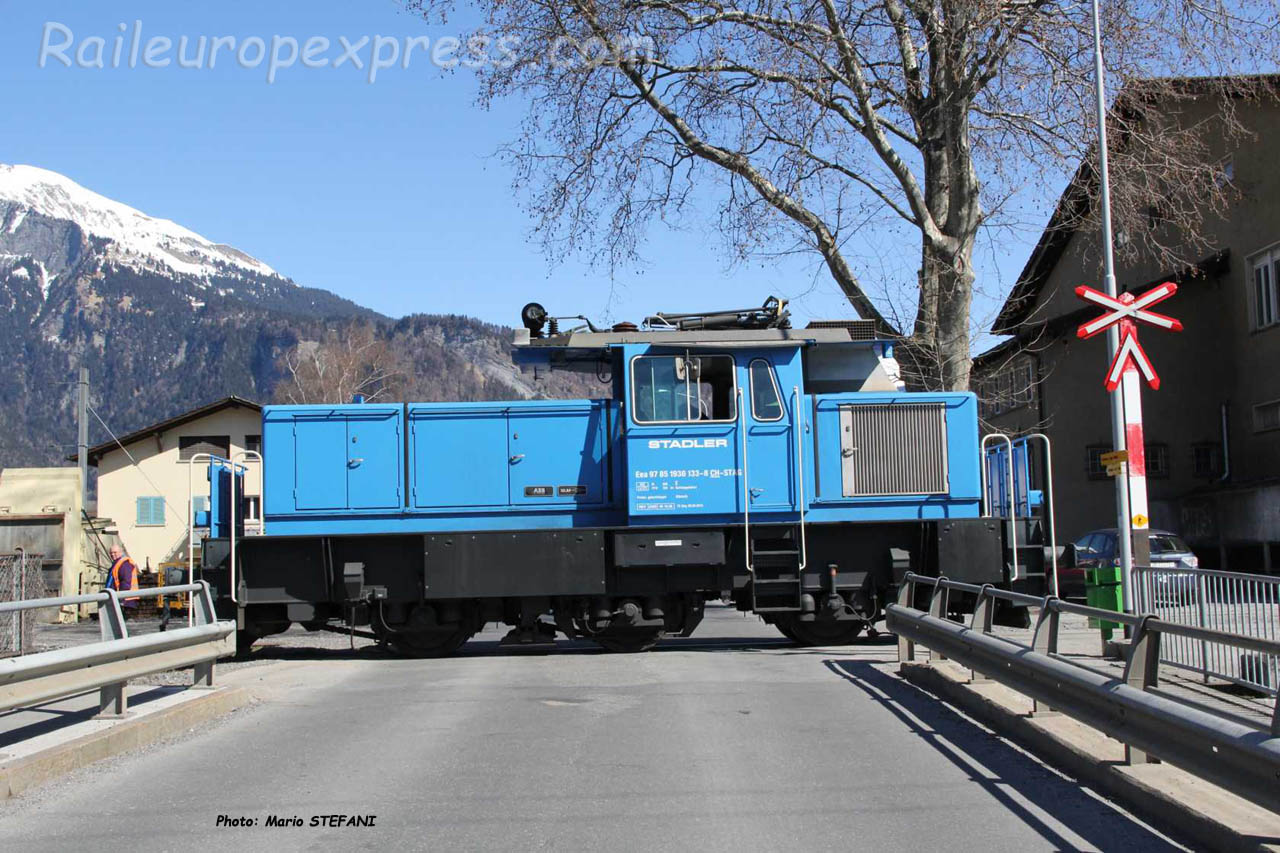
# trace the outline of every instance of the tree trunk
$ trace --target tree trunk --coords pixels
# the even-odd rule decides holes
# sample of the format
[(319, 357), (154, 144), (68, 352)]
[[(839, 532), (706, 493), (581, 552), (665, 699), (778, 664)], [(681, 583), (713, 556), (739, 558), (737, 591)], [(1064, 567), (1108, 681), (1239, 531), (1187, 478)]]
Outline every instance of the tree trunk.
[(938, 328), (935, 347), (938, 367), (938, 380), (943, 391), (968, 391), (971, 364), (969, 323), (974, 277), (971, 266), (972, 240), (965, 240), (960, 249), (950, 257), (941, 272), (938, 284)]
[(969, 324), (973, 285), (972, 252), (982, 218), (979, 189), (969, 141), (968, 102), (962, 99), (943, 99), (926, 112), (922, 149), (925, 181), (925, 200), (934, 223), (942, 233), (940, 237), (931, 239), (927, 233), (922, 234), (922, 259), (919, 284), (920, 294), (912, 352), (918, 385), (925, 390), (968, 391), (971, 364)]
[[(930, 298), (932, 304), (918, 313), (916, 334), (904, 343), (905, 355), (903, 369), (909, 385), (919, 390), (940, 391), (966, 391), (969, 387), (970, 360), (969, 347), (969, 316), (974, 280), (971, 264), (973, 239), (952, 239), (947, 240), (954, 248), (926, 244), (923, 251), (924, 262), (920, 273), (921, 299)], [(930, 317), (928, 324), (919, 323), (921, 314)]]

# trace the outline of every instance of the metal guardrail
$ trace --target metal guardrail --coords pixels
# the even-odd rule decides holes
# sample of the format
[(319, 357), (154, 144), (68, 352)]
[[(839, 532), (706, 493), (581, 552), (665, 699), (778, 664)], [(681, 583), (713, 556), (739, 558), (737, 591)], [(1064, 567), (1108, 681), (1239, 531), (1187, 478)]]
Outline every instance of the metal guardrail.
[[(1162, 639), (1179, 636), (1195, 641), (1224, 642), (1258, 653), (1279, 654), (1280, 643), (1196, 627), (1167, 623), (1150, 614), (1135, 616), (1074, 604), (1050, 596), (1045, 598), (907, 573), (897, 603), (886, 607), (886, 626), (899, 636), (899, 660), (913, 660), (917, 642), (974, 670), (974, 680), (993, 679), (1033, 699), (1035, 713), (1063, 712), (1125, 743), (1128, 763), (1164, 760), (1274, 811), (1280, 811), (1280, 705), (1274, 714), (1268, 732), (1155, 693)], [(1122, 679), (1056, 656), (1060, 614), (1071, 613), (1127, 624), (1133, 629), (1131, 651)], [(990, 633), (997, 600), (1040, 609), (1030, 647)], [(976, 596), (972, 620), (968, 626), (947, 619), (949, 593), (954, 591)], [(914, 607), (917, 587), (931, 587), (927, 613)]]
[[(1140, 612), (1150, 613), (1167, 622), (1275, 641), (1280, 641), (1280, 577), (1200, 569), (1145, 567), (1133, 568), (1136, 603)], [(1280, 656), (1242, 649), (1230, 643), (1171, 636), (1161, 649), (1161, 662), (1201, 673), (1206, 681), (1212, 676), (1273, 695), (1280, 684)]]
[[(0, 604), (0, 614), (66, 605), (97, 603), (102, 642), (0, 660), (0, 712), (100, 689), (100, 716), (122, 716), (128, 711), (126, 687), (128, 679), (187, 666), (194, 666), (194, 687), (213, 687), (215, 659), (235, 653), (234, 621), (217, 621), (212, 596), (206, 581), (198, 583), (129, 591), (122, 594), (110, 589), (96, 594), (25, 600)], [(129, 636), (120, 601), (194, 592), (195, 626), (140, 636)]]

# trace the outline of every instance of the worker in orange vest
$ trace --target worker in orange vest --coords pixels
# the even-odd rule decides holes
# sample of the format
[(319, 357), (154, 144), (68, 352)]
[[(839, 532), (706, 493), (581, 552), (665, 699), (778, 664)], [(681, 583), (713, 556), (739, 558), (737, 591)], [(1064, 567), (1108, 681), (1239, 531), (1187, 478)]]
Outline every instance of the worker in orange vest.
[[(106, 587), (121, 592), (138, 589), (138, 573), (136, 564), (125, 554), (121, 546), (114, 543), (109, 550), (112, 563), (107, 581)], [(127, 620), (136, 610), (138, 603), (136, 598), (121, 598), (122, 612)]]

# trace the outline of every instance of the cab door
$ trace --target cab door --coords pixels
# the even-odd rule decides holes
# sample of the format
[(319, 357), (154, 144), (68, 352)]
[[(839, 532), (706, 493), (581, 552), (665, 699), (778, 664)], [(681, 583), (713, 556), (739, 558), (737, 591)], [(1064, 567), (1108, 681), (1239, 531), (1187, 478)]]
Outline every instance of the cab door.
[(629, 515), (661, 520), (673, 516), (717, 516), (732, 518), (742, 513), (741, 444), (739, 437), (739, 386), (740, 362), (731, 353), (657, 346), (627, 349), (625, 436)]
[(796, 350), (780, 350), (753, 356), (747, 359), (743, 372), (743, 422), (746, 433), (744, 469), (750, 511), (796, 511), (798, 507), (798, 454), (796, 426), (800, 421), (798, 417), (800, 373)]

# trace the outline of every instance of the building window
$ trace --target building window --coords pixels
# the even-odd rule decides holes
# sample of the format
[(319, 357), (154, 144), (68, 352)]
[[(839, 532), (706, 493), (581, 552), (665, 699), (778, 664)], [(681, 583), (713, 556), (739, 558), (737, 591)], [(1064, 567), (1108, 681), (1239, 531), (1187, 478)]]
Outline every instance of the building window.
[(1280, 278), (1280, 246), (1253, 256), (1249, 262), (1251, 293), (1251, 299), (1253, 307), (1253, 326), (1255, 330), (1266, 328), (1276, 324), (1280, 318), (1280, 305), (1278, 301), (1277, 285)]
[(136, 499), (136, 526), (163, 526), (165, 522), (165, 498), (158, 496), (141, 496)]
[(261, 454), (262, 448), (262, 437), (259, 433), (255, 435), (246, 435), (245, 439), (244, 450)]
[(1036, 386), (1035, 365), (1032, 360), (1024, 358), (1002, 367), (994, 373), (985, 377), (976, 383), (975, 388), (981, 402), (980, 409), (981, 418), (988, 419), (1025, 406), (1030, 406), (1036, 403)]
[(1091, 445), (1086, 447), (1087, 457), (1086, 473), (1089, 479), (1098, 480), (1108, 479), (1106, 468), (1102, 461), (1102, 455), (1111, 451), (1110, 445)]
[(1253, 406), (1254, 420), (1254, 431), (1260, 432), (1280, 429), (1280, 400)]
[(1199, 479), (1216, 479), (1222, 475), (1222, 449), (1220, 443), (1212, 442), (1192, 444), (1194, 476)]
[(1169, 461), (1168, 446), (1164, 444), (1149, 444), (1144, 445), (1146, 472), (1147, 478), (1169, 478)]
[(1035, 400), (1035, 389), (1036, 385), (1033, 363), (1029, 360), (1024, 360), (1019, 364), (1015, 365), (1012, 372), (1012, 394), (1014, 407), (1031, 405)]
[(245, 521), (252, 521), (256, 522), (261, 520), (261, 497), (256, 495), (246, 495), (243, 500), (244, 514)]
[(195, 496), (192, 500), (192, 510), (196, 513), (208, 511), (210, 507), (209, 498), (206, 496)]
[(220, 436), (183, 436), (179, 438), (179, 459), (184, 461), (192, 459), (196, 455), (201, 453), (214, 455), (226, 459), (230, 454), (230, 437), (226, 435)]

